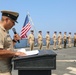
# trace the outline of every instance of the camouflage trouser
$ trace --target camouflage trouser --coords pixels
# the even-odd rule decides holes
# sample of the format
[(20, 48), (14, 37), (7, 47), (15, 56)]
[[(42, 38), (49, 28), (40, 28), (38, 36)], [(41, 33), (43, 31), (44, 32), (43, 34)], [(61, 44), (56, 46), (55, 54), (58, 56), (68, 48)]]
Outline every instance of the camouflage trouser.
[(76, 40), (74, 40), (74, 47), (76, 47)]
[(64, 48), (66, 48), (66, 45), (67, 41), (68, 40), (64, 39)]

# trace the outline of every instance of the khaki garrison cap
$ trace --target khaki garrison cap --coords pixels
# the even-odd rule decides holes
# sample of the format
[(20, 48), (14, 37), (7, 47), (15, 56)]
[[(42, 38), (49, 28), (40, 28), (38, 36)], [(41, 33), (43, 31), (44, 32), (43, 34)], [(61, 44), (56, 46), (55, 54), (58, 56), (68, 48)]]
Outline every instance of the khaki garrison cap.
[(16, 21), (19, 15), (19, 13), (11, 11), (2, 10), (2, 12), (1, 10), (2, 16), (6, 16), (13, 20), (17, 23), (19, 22)]

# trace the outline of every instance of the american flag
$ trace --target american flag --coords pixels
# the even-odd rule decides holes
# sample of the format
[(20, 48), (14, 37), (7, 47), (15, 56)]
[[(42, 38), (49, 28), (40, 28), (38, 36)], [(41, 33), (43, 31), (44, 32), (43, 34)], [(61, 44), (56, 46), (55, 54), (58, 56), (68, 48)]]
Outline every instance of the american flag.
[(25, 21), (21, 31), (20, 37), (22, 38), (20, 39), (27, 38), (27, 32), (30, 30), (31, 26), (28, 16), (27, 14), (25, 20)]

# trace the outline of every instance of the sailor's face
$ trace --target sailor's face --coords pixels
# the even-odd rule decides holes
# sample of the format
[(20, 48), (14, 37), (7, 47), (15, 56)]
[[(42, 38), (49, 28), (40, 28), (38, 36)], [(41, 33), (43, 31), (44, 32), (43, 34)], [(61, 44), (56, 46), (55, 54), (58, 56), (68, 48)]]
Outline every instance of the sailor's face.
[(15, 25), (15, 22), (9, 18), (8, 19), (7, 28), (10, 29)]

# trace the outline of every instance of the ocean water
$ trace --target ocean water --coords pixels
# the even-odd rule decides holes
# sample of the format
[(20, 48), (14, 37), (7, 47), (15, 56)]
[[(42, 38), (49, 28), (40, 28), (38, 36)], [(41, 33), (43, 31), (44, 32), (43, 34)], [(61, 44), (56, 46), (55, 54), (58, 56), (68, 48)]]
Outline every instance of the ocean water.
[[(19, 41), (21, 42), (19, 43), (15, 43), (17, 44), (13, 47), (18, 48), (25, 48), (29, 47), (28, 40), (29, 39), (23, 39)], [(47, 45), (46, 44), (46, 40), (47, 39), (43, 38), (43, 46)], [(35, 39), (35, 42), (34, 46), (38, 46), (37, 39)], [(53, 39), (51, 37), (50, 44), (51, 45), (53, 45)], [(74, 40), (73, 39), (72, 37), (72, 44)], [(62, 39), (62, 45), (64, 43)], [(58, 45), (58, 40), (57, 43)], [(67, 42), (68, 44), (68, 41)]]
[[(24, 48), (29, 47), (28, 40), (29, 39), (23, 39), (19, 41), (21, 42), (19, 43), (15, 43), (17, 44), (13, 47), (18, 48)], [(43, 46), (47, 45), (46, 44), (46, 41), (44, 37), (43, 39)], [(36, 38), (35, 41), (35, 45), (33, 46), (37, 46), (38, 45), (37, 40)], [(53, 40), (51, 38), (50, 44), (53, 44)]]

